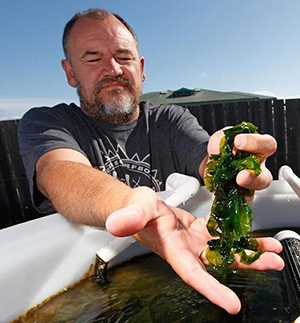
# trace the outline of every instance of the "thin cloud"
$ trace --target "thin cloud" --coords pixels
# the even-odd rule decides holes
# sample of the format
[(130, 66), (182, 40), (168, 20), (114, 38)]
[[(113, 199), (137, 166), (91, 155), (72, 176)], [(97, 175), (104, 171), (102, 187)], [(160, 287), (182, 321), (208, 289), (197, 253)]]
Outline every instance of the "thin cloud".
[(9, 120), (20, 119), (27, 111), (33, 107), (50, 106), (50, 107), (63, 102), (68, 103), (73, 102), (78, 103), (78, 100), (62, 98), (53, 98), (55, 97), (47, 98), (14, 98), (0, 97), (0, 120)]
[(260, 91), (255, 91), (254, 94), (264, 95), (266, 96), (277, 97), (277, 95), (270, 91), (266, 90), (258, 90)]
[(291, 95), (287, 96), (277, 95), (270, 91), (266, 90), (261, 90), (254, 92), (254, 94), (258, 94), (263, 95), (276, 97), (278, 99), (299, 99), (300, 97), (300, 93), (299, 95), (295, 94), (297, 95)]

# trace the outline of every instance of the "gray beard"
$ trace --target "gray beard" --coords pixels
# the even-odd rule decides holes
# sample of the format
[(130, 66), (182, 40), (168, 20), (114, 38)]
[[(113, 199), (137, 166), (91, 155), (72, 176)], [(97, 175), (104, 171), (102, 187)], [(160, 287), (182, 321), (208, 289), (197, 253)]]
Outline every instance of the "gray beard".
[(122, 103), (118, 103), (118, 105), (115, 105), (113, 101), (108, 104), (104, 105), (98, 105), (97, 114), (97, 118), (103, 121), (109, 122), (112, 123), (127, 123), (133, 116), (136, 111), (137, 107), (133, 102), (130, 101), (128, 97), (123, 97), (122, 99)]
[(103, 99), (100, 94), (101, 88), (101, 82), (96, 85), (90, 99), (87, 99), (83, 93), (82, 93), (80, 84), (77, 85), (77, 91), (80, 101), (82, 110), (88, 115), (96, 118), (102, 121), (117, 124), (127, 123), (137, 113), (138, 107), (138, 101), (139, 97), (131, 86), (130, 84), (121, 91), (117, 90), (111, 92), (110, 97), (104, 104)]

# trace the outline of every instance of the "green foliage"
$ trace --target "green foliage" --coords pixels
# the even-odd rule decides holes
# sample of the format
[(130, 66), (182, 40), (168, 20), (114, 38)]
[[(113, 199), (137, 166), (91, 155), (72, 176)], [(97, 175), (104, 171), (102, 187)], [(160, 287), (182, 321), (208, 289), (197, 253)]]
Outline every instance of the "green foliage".
[[(234, 254), (239, 254), (241, 263), (250, 264), (260, 257), (262, 252), (258, 250), (258, 244), (256, 240), (251, 238), (248, 234), (252, 227), (253, 213), (251, 208), (248, 202), (245, 198), (246, 195), (251, 196), (254, 194), (254, 190), (248, 190), (236, 184), (236, 177), (239, 171), (246, 169), (251, 171), (256, 175), (261, 174), (260, 159), (256, 156), (244, 151), (233, 152), (233, 146), (234, 138), (237, 134), (244, 133), (257, 133), (257, 127), (247, 121), (242, 123), (224, 131), (225, 135), (220, 143), (220, 153), (211, 156), (210, 162), (206, 166), (205, 184), (208, 190), (215, 193), (214, 199), (209, 220), (208, 219), (207, 228), (210, 234), (219, 239), (213, 239), (208, 242), (208, 247), (206, 251), (206, 255), (211, 267), (222, 273), (222, 280), (226, 280), (226, 275), (230, 265), (234, 262), (235, 258)], [(250, 254), (245, 253), (245, 249), (252, 250)]]

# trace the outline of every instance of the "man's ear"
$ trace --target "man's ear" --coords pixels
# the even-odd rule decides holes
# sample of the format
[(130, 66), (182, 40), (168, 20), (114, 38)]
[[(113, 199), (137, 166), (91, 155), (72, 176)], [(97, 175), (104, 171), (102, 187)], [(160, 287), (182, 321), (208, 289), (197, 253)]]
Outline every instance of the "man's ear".
[(145, 72), (144, 71), (144, 67), (145, 61), (144, 57), (140, 57), (140, 65), (141, 69), (142, 81), (144, 82), (146, 78)]
[(67, 79), (69, 85), (73, 87), (75, 87), (77, 86), (77, 82), (75, 76), (74, 71), (70, 63), (65, 59), (64, 58), (61, 62), (62, 68), (64, 69)]

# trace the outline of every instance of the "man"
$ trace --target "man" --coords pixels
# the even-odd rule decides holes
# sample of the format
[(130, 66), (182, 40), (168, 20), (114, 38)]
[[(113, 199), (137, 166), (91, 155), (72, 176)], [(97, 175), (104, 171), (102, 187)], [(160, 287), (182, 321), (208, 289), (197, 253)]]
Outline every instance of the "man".
[[(66, 58), (61, 62), (69, 84), (77, 89), (81, 107), (62, 104), (53, 108), (33, 109), (22, 118), (19, 130), (20, 147), (29, 180), (34, 204), (42, 213), (54, 209), (73, 221), (106, 229), (116, 236), (132, 236), (169, 262), (182, 279), (213, 302), (233, 314), (240, 310), (240, 301), (234, 293), (207, 273), (204, 266), (208, 264), (203, 251), (211, 238), (206, 229), (206, 219), (199, 219), (180, 209), (166, 206), (154, 191), (164, 190), (163, 184), (169, 174), (175, 171), (202, 178), (208, 158), (206, 147), (210, 155), (218, 152), (222, 131), (217, 132), (209, 139), (207, 134), (191, 115), (181, 107), (167, 106), (155, 107), (150, 102), (138, 103), (144, 79), (144, 58), (139, 56), (136, 36), (127, 23), (118, 16), (102, 10), (90, 10), (76, 16), (65, 26), (63, 42)], [(247, 188), (262, 189), (268, 186), (273, 178), (264, 166), (265, 159), (276, 150), (276, 142), (272, 137), (265, 135), (240, 135), (235, 138), (235, 148), (250, 151), (260, 156), (263, 171), (259, 178), (247, 171), (239, 172), (237, 183)], [(237, 261), (235, 265), (240, 268), (265, 269), (282, 269), (283, 261), (275, 254), (281, 251), (281, 245), (272, 238), (259, 239), (260, 249), (266, 251), (259, 260), (246, 267)]]

